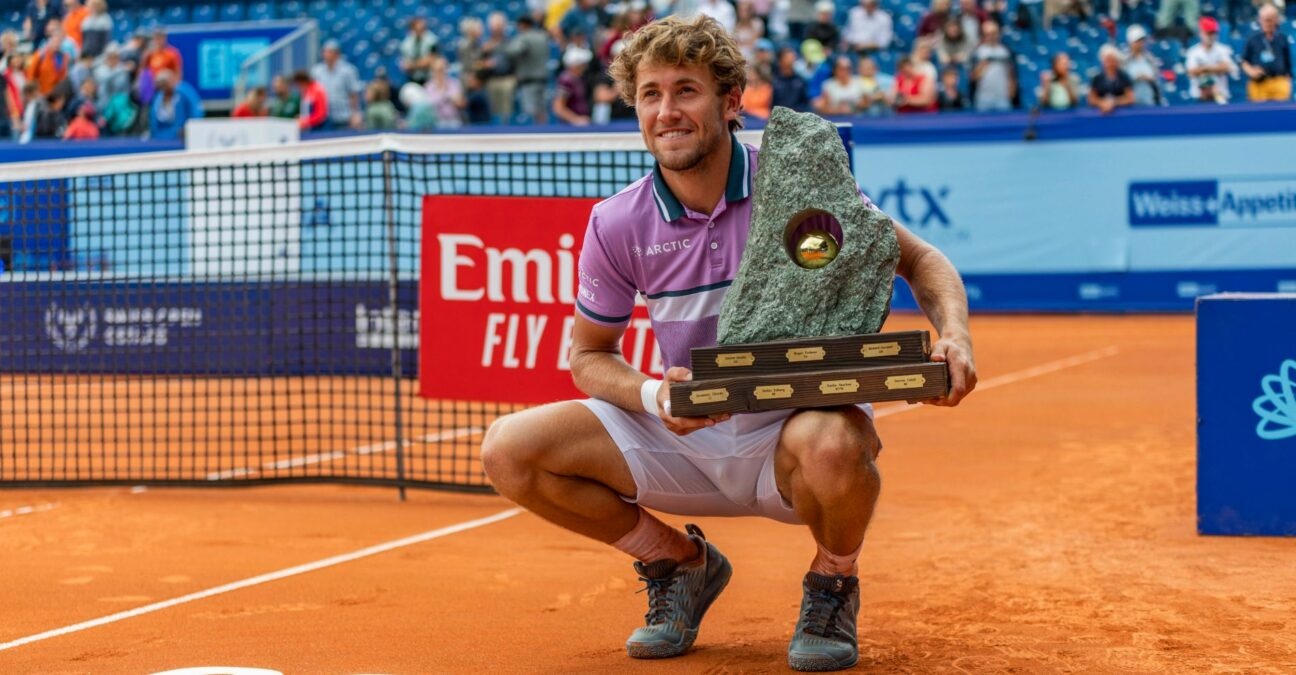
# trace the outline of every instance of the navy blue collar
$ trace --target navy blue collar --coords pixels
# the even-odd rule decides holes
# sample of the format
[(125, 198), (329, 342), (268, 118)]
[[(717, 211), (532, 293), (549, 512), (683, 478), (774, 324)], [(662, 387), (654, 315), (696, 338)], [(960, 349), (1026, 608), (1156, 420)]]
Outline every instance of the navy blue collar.
[[(728, 204), (751, 196), (752, 190), (752, 175), (750, 157), (746, 147), (741, 144), (735, 135), (731, 133), (731, 156), (724, 198)], [(654, 164), (652, 185), (655, 203), (663, 220), (670, 222), (680, 219), (685, 215), (685, 208), (673, 194), (667, 185), (658, 164)]]

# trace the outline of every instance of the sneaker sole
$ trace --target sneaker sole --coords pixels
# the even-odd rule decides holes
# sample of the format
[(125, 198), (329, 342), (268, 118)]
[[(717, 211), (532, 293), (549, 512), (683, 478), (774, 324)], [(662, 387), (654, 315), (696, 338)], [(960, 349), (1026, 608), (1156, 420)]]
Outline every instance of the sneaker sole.
[(819, 654), (788, 654), (788, 666), (794, 670), (804, 672), (820, 672), (841, 670), (852, 667), (858, 663), (858, 654), (845, 662), (840, 662), (828, 656)]
[[(641, 659), (654, 659), (669, 658), (681, 655), (686, 652), (693, 646), (698, 634), (698, 629), (691, 629), (684, 632), (684, 640), (679, 644), (663, 643), (626, 643), (627, 654), (632, 658)], [(732, 575), (732, 567), (726, 558), (724, 564), (719, 573), (708, 585), (708, 589), (714, 589), (704, 599), (697, 617), (697, 622), (699, 626), (706, 612), (726, 587)]]

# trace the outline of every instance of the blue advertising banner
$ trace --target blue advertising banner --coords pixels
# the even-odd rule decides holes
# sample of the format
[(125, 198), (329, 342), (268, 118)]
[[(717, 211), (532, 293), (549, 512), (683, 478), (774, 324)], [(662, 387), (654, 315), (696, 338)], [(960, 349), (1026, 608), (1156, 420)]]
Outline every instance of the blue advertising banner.
[(0, 334), (0, 372), (256, 376), (261, 375), (390, 375), (392, 346), (401, 348), (403, 374), (413, 379), (417, 372), (418, 314), (416, 282), (402, 283), (398, 293), (398, 307), (393, 311), (388, 300), (388, 287), (384, 282), (326, 283), (161, 283), (15, 282), (0, 284), (0, 306), (5, 308), (5, 328)]
[(1203, 534), (1296, 536), (1296, 341), (1296, 293), (1288, 294), (1234, 294), (1205, 296), (1197, 304), (1198, 531)]
[(252, 22), (167, 26), (168, 41), (180, 52), (183, 64), (183, 79), (194, 87), (204, 102), (229, 102), (233, 98), (232, 89), (244, 60), (295, 30), (302, 23), (298, 21), (258, 21)]

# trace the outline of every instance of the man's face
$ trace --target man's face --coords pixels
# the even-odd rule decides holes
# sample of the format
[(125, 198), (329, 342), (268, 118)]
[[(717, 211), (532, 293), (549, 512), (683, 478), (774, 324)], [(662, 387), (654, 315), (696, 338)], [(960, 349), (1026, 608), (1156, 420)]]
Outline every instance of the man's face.
[(1266, 5), (1261, 11), (1259, 15), (1259, 23), (1264, 32), (1268, 33), (1272, 33), (1277, 29), (1278, 23), (1278, 12), (1274, 9), (1272, 5)]
[(167, 39), (165, 34), (154, 34), (152, 37), (152, 42), (153, 48), (157, 49), (161, 49), (167, 45)]
[(411, 31), (416, 35), (421, 35), (426, 29), (426, 23), (421, 18), (412, 22), (411, 27)]
[(718, 86), (709, 69), (698, 65), (682, 66), (641, 63), (637, 68), (636, 111), (646, 146), (664, 169), (675, 171), (687, 171), (697, 168), (714, 155), (719, 155), (728, 144), (728, 123), (739, 115), (741, 92), (736, 89), (725, 94), (718, 93)]
[(331, 65), (335, 63), (339, 56), (339, 50), (332, 48), (327, 48), (322, 51), (323, 60), (328, 64)]
[(981, 30), (984, 41), (988, 44), (998, 44), (1000, 36), (998, 25), (990, 20), (982, 24)]
[(1202, 43), (1207, 47), (1213, 46), (1217, 33), (1205, 30), (1201, 30), (1200, 35)]

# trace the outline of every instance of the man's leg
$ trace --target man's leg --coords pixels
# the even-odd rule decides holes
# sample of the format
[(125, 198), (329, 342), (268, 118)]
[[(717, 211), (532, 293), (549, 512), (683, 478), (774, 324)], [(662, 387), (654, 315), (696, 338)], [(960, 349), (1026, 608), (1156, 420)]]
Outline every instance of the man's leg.
[(637, 505), (625, 502), (622, 496), (636, 496), (637, 488), (626, 459), (598, 417), (582, 403), (566, 402), (520, 412), (494, 422), (483, 441), (483, 465), (495, 488), (504, 496), (557, 525), (611, 545), (639, 560), (634, 565), (650, 594), (646, 626), (635, 631), (625, 645), (631, 657), (660, 658), (680, 655), (693, 646), (702, 617), (728, 582), (732, 570), (727, 560), (691, 525), (687, 535), (667, 525)]
[(857, 559), (880, 489), (880, 476), (874, 461), (881, 447), (871, 419), (857, 407), (828, 410), (810, 410), (797, 413), (785, 423), (775, 457), (776, 482), (782, 496), (790, 501), (796, 513), (810, 528), (818, 549), (803, 583), (804, 594), (799, 620), (788, 653), (789, 665), (796, 670), (833, 670), (853, 666), (858, 660), (856, 623), (859, 607)]

